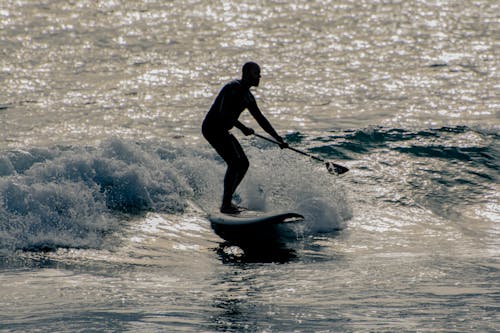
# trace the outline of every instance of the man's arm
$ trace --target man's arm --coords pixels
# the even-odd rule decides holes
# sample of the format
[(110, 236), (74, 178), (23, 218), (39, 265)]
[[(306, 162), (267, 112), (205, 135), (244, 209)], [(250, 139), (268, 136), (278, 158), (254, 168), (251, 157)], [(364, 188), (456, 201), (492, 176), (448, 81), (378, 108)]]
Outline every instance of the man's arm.
[(246, 126), (239, 121), (237, 120), (235, 124), (233, 125), (237, 128), (246, 136), (254, 134), (254, 130)]
[(267, 120), (258, 107), (256, 103), (255, 103), (249, 107), (249, 110), (252, 115), (263, 129), (280, 143), (280, 147), (282, 148), (286, 148), (288, 146), (284, 141), (282, 137), (278, 135), (278, 134), (274, 129), (268, 120)]

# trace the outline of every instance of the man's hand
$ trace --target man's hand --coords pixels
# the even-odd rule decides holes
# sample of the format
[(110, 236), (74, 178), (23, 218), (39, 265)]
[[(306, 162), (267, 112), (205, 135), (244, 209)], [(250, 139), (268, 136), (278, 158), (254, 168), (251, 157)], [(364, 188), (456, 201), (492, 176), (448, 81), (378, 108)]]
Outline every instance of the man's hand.
[(246, 136), (253, 135), (255, 133), (254, 130), (248, 127), (245, 127), (241, 129), (244, 135)]
[(279, 143), (279, 147), (282, 149), (289, 148), (289, 145), (285, 142), (284, 142), (283, 138), (279, 137), (281, 138), (277, 139), (278, 143)]

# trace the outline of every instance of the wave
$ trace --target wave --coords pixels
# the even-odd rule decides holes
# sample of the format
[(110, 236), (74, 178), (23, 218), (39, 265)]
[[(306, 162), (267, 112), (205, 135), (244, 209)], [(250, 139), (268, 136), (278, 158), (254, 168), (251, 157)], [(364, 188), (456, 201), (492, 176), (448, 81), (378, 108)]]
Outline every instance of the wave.
[[(0, 250), (52, 250), (60, 247), (77, 248), (100, 248), (116, 245), (132, 220), (147, 212), (183, 215), (192, 201), (206, 212), (216, 210), (220, 204), (225, 165), (208, 145), (190, 146), (181, 143), (133, 142), (114, 138), (94, 147), (62, 146), (0, 152)], [(461, 127), (415, 130), (377, 127), (347, 131), (312, 138), (300, 133), (287, 135), (287, 141), (322, 157), (335, 159), (351, 168), (346, 180), (329, 175), (323, 165), (257, 139), (244, 142), (251, 164), (251, 168), (238, 190), (236, 199), (243, 205), (256, 210), (296, 210), (306, 217), (306, 233), (329, 232), (344, 228), (346, 221), (353, 216), (350, 200), (360, 200), (369, 204), (378, 205), (383, 202), (405, 206), (423, 207), (443, 216), (454, 213), (460, 205), (474, 205), (497, 192), (498, 168), (498, 136), (497, 132)], [(378, 193), (373, 202), (360, 197), (348, 198), (346, 185), (352, 186), (348, 190), (361, 197), (366, 193)]]
[(136, 144), (113, 139), (96, 148), (62, 147), (50, 149), (31, 149), (27, 151), (9, 151), (0, 158), (0, 199), (0, 236), (2, 247), (14, 249), (51, 249), (57, 247), (102, 247), (107, 235), (115, 231), (124, 220), (117, 213), (136, 213), (147, 210), (171, 213), (182, 213), (186, 205), (185, 197), (189, 196), (192, 190), (176, 169), (169, 166), (172, 162), (168, 160), (169, 152), (164, 149), (149, 150)]
[[(183, 215), (190, 202), (195, 202), (206, 211), (217, 209), (221, 195), (224, 164), (210, 149), (150, 142), (131, 142), (113, 138), (96, 147), (68, 147), (36, 148), (3, 152), (0, 157), (0, 250), (51, 250), (62, 247), (75, 248), (102, 248), (118, 242), (120, 232), (127, 229), (128, 221), (145, 212), (154, 212)], [(251, 158), (253, 166), (238, 191), (238, 199), (250, 208), (268, 210), (299, 207), (304, 215), (309, 216), (309, 229), (318, 232), (341, 228), (343, 222), (351, 215), (345, 197), (339, 198), (340, 189), (325, 188), (325, 182), (295, 164), (287, 164), (274, 148), (263, 154), (260, 150), (250, 147), (247, 153), (255, 155)], [(327, 223), (317, 212), (319, 206), (329, 217)], [(302, 191), (306, 184), (310, 185), (307, 191)]]
[(313, 138), (314, 146), (309, 151), (328, 157), (349, 160), (358, 160), (361, 156), (384, 150), (396, 152), (418, 158), (446, 159), (453, 163), (461, 161), (468, 162), (477, 167), (485, 170), (490, 174), (484, 176), (492, 180), (499, 169), (499, 133), (491, 129), (475, 129), (465, 126), (445, 127), (433, 129), (427, 129), (413, 130), (396, 128), (373, 127), (364, 129), (348, 130), (342, 133), (326, 137)]
[[(499, 132), (489, 128), (474, 128), (463, 126), (425, 129), (412, 129), (373, 127), (346, 131), (332, 135), (312, 139), (310, 151), (327, 158), (339, 158), (350, 161), (354, 170), (364, 170), (362, 183), (378, 184), (379, 187), (391, 188), (384, 197), (378, 198), (384, 201), (405, 205), (411, 204), (428, 209), (439, 215), (444, 217), (465, 205), (471, 206), (483, 202), (485, 197), (497, 192), (499, 169)], [(394, 197), (403, 199), (394, 201)]]

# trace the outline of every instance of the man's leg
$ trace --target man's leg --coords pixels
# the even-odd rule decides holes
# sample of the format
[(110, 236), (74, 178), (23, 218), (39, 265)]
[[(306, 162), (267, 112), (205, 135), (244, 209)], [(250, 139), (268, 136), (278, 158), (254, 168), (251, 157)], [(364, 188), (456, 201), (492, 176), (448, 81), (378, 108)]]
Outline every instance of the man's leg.
[(204, 132), (203, 134), (207, 140), (228, 165), (224, 179), (224, 190), (221, 210), (237, 212), (237, 209), (234, 208), (232, 204), (232, 197), (237, 187), (241, 182), (244, 177), (249, 166), (249, 162), (241, 146), (234, 136), (228, 132), (223, 132), (213, 135)]
[(228, 165), (228, 166), (224, 180), (224, 192), (223, 196), (222, 209), (232, 208), (232, 197), (236, 189), (243, 179), (249, 167), (249, 162), (241, 146), (234, 136), (230, 135), (230, 144), (223, 157)]

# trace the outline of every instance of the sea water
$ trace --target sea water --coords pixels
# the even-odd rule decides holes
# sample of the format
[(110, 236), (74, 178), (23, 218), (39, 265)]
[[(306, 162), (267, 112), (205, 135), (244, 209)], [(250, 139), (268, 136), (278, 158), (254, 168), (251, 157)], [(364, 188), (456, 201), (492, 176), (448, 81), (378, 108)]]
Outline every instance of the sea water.
[[(492, 332), (500, 330), (500, 291), (499, 116), (500, 104), (499, 5), (498, 1), (380, 1), (376, 0), (306, 1), (20, 1), (0, 0), (0, 332), (343, 332), (388, 331)], [(282, 246), (254, 252), (224, 242), (211, 230), (206, 213), (219, 208), (225, 165), (200, 134), (200, 123), (222, 85), (239, 76), (242, 63), (256, 60), (262, 67), (261, 87), (252, 89), (264, 114), (291, 146), (351, 168), (341, 177), (329, 174), (323, 164), (234, 130), (252, 164), (234, 199), (251, 209), (297, 211), (306, 217)], [(264, 135), (248, 112), (240, 120)]]

